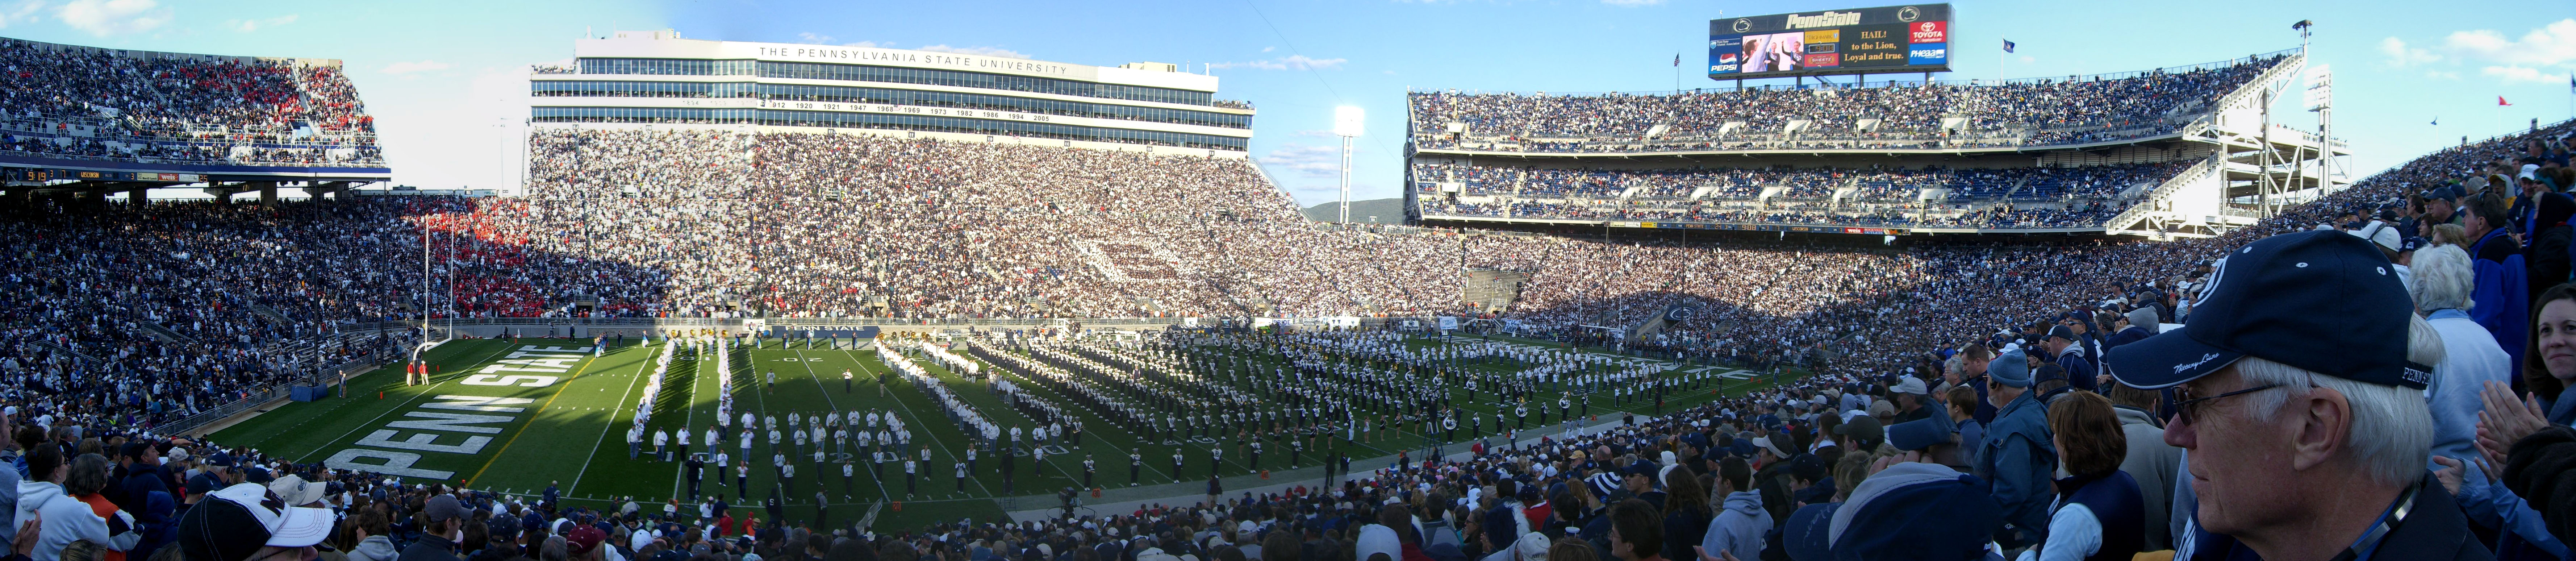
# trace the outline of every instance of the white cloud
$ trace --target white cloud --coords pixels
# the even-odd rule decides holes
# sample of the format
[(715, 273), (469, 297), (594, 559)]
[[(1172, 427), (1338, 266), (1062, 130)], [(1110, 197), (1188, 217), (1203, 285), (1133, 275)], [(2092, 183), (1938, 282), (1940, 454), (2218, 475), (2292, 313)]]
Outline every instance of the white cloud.
[(1629, 6), (1627, 7), (1661, 5), (1665, 0), (1601, 0), (1602, 4), (1617, 6)]
[(2019, 56), (2019, 61), (2026, 64), (2035, 63), (2035, 56), (2025, 55), (2020, 57)]
[(2544, 73), (2542, 70), (2528, 67), (2502, 66), (2489, 66), (2481, 69), (2480, 74), (2496, 77), (2507, 83), (2521, 82), (2542, 83), (2555, 83), (2568, 78), (2568, 74), (2561, 72)]
[(407, 61), (393, 63), (379, 71), (386, 74), (399, 75), (412, 74), (422, 72), (445, 70), (451, 68), (452, 64), (431, 60), (424, 60), (415, 62)]
[(1265, 53), (1274, 51), (1277, 48), (1274, 46), (1266, 46), (1259, 51)]
[(917, 50), (973, 55), (1023, 59), (1029, 59), (1028, 55), (998, 47), (985, 46), (967, 47), (954, 47), (944, 44), (921, 47)]
[(2382, 39), (2379, 45), (2380, 51), (2389, 57), (2387, 64), (2392, 67), (2404, 68), (2403, 67), (2440, 61), (2442, 57), (2424, 49), (2410, 46), (2404, 41), (2395, 37), (2387, 37)]
[(2529, 31), (2516, 39), (2502, 32), (2482, 29), (2451, 32), (2437, 44), (2426, 47), (2415, 47), (2396, 37), (2383, 38), (2379, 46), (2388, 66), (2398, 68), (2437, 64), (2453, 67), (2479, 66), (2481, 75), (2492, 77), (2504, 82), (2553, 82), (2576, 70), (2576, 18), (2566, 18)]
[(22, 0), (0, 8), (0, 28), (6, 28), (15, 22), (31, 22), (35, 20), (45, 4), (40, 0)]
[(1265, 60), (1257, 60), (1245, 62), (1224, 62), (1208, 64), (1212, 68), (1231, 68), (1242, 67), (1267, 70), (1337, 70), (1349, 60), (1342, 58), (1316, 59), (1300, 55), (1289, 55), (1291, 56)]
[(244, 33), (255, 32), (262, 28), (274, 27), (294, 23), (299, 19), (299, 15), (291, 14), (283, 16), (264, 19), (242, 20), (227, 20), (227, 26)]
[(155, 0), (72, 0), (56, 10), (56, 14), (66, 25), (102, 37), (116, 34), (150, 31), (173, 20), (170, 10), (160, 8)]
[(1293, 143), (1285, 143), (1261, 158), (1261, 164), (1273, 169), (1294, 171), (1299, 177), (1314, 178), (1331, 178), (1339, 176), (1339, 157), (1338, 148), (1322, 146), (1309, 146)]

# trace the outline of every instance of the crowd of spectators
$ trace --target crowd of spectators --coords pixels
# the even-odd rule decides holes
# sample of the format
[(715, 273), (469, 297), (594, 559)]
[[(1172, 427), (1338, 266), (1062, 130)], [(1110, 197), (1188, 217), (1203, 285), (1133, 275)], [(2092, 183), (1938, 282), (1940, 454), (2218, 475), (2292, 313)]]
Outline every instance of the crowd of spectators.
[(333, 364), (393, 345), (375, 336), (344, 337), (333, 332), (336, 322), (402, 318), (419, 270), (384, 258), (406, 246), (417, 252), (415, 229), (399, 221), (399, 207), (375, 205), (226, 206), (206, 203), (169, 202), (140, 207), (121, 205), (47, 214), (25, 213), (0, 222), (0, 235), (28, 243), (0, 255), (0, 282), (8, 287), (0, 313), (0, 376), (11, 399), (53, 404), (55, 411), (99, 415), (107, 426), (149, 426), (211, 409)]
[(1790, 168), (1590, 169), (1485, 167), (1418, 161), (1412, 172), (1417, 181), (1459, 184), (1456, 192), (1444, 191), (1422, 203), (1425, 216), (1505, 217), (1538, 219), (1690, 221), (1695, 220), (1875, 226), (2070, 227), (2096, 226), (2134, 201), (2137, 194), (2121, 195), (2132, 187), (2152, 187), (2190, 167), (2188, 162), (2071, 167), (1966, 168), (1932, 166), (1916, 169)]
[[(2269, 55), (2195, 68), (2153, 71), (2118, 77), (2077, 77), (1992, 84), (1891, 85), (1866, 89), (1825, 84), (1800, 88), (1756, 88), (1652, 94), (1564, 95), (1504, 93), (1415, 92), (1408, 95), (1414, 143), (1425, 149), (1516, 147), (1527, 152), (1574, 152), (1834, 147), (1824, 140), (1895, 142), (1925, 148), (1995, 145), (2040, 145), (2096, 142), (2168, 134), (2192, 117), (2212, 110), (2214, 103), (2286, 59), (2288, 55)], [(1945, 120), (1955, 118), (1965, 121), (1945, 128)], [(1797, 121), (1805, 128), (1788, 130)]]
[(0, 93), (0, 150), (58, 156), (175, 162), (334, 165), (379, 164), (383, 161), (374, 142), (372, 117), (366, 114), (357, 92), (339, 65), (302, 64), (293, 60), (148, 53), (56, 45), (0, 38)]
[[(236, 559), (325, 540), (284, 537), (304, 508), (339, 509), (330, 545), (352, 558), (409, 546), (509, 557), (653, 558), (658, 551), (774, 556), (995, 556), (1341, 560), (1559, 557), (1648, 561), (1682, 554), (1978, 557), (2008, 547), (2045, 559), (2170, 548), (2206, 555), (2281, 547), (2253, 537), (2298, 533), (2251, 520), (2205, 517), (2190, 497), (2290, 509), (2315, 507), (2309, 484), (2180, 492), (2179, 468), (2232, 485), (2264, 456), (2184, 464), (2153, 442), (2218, 456), (2258, 449), (2173, 433), (2176, 427), (2248, 420), (2130, 387), (2187, 386), (2190, 395), (2215, 395), (2201, 380), (2255, 379), (2254, 366), (2312, 370), (2309, 385), (2273, 395), (2309, 400), (2329, 389), (2364, 404), (2320, 413), (2431, 424), (2457, 454), (2431, 460), (2415, 446), (2336, 448), (2318, 465), (2369, 501), (2413, 496), (2419, 517), (2384, 538), (2398, 557), (2483, 558), (2489, 547), (2565, 558), (2565, 503), (2547, 491), (2557, 475), (2513, 468), (2573, 457), (2557, 392), (2576, 372), (2554, 353), (2514, 373), (2508, 353), (2570, 345), (2555, 329), (2576, 319), (2562, 268), (2541, 267), (2576, 209), (2561, 198), (2573, 124), (2433, 153), (2263, 222), (2216, 238), (2153, 243), (1915, 244), (1898, 250), (1803, 243), (1604, 243), (1560, 237), (1399, 233), (1292, 227), (1291, 208), (1240, 161), (842, 136), (647, 133), (571, 134), (548, 163), (665, 195), (625, 197), (621, 183), (575, 186), (567, 172), (522, 199), (224, 205), (194, 202), (19, 215), (1, 226), (34, 243), (0, 259), (15, 294), (1, 366), (18, 390), (3, 419), (23, 460), (17, 522), (44, 528), (14, 544), (31, 557), (75, 557), (76, 541), (133, 553), (175, 543), (191, 558)], [(945, 524), (880, 533), (820, 522), (797, 528), (746, 522), (720, 507), (583, 509), (434, 486), (405, 486), (150, 434), (147, 404), (262, 383), (264, 343), (328, 331), (333, 322), (406, 317), (404, 260), (425, 228), (448, 274), (476, 283), (457, 300), (485, 315), (581, 313), (559, 300), (599, 294), (617, 314), (710, 310), (709, 295), (841, 306), (834, 277), (710, 282), (734, 264), (669, 267), (699, 258), (684, 242), (748, 253), (747, 271), (826, 269), (839, 262), (906, 258), (866, 284), (905, 307), (966, 306), (981, 284), (1026, 266), (1027, 290), (1116, 312), (1115, 296), (1153, 294), (1177, 308), (1237, 300), (1347, 313), (1370, 297), (1450, 313), (1459, 264), (1534, 273), (1508, 318), (1527, 334), (1571, 340), (1685, 303), (1707, 309), (1626, 347), (1695, 360), (1801, 364), (1817, 375), (1762, 392), (1565, 439), (1487, 449), (1464, 461), (1399, 462), (1322, 487), (1047, 522)], [(2308, 353), (2249, 347), (2245, 373), (2103, 367), (2140, 357), (2147, 336), (2174, 323), (2289, 338)], [(2472, 405), (2417, 410), (2360, 397), (2424, 381), (2311, 363), (2342, 354), (2429, 364), (2437, 387), (2398, 395)], [(2322, 272), (2278, 256), (2356, 251), (2390, 254), (2399, 279), (2342, 292), (2306, 275), (2370, 275), (2372, 262)], [(2388, 325), (2389, 293), (2464, 334), (2438, 337), (2463, 363), (2387, 335), (2447, 328)], [(2538, 305), (2529, 317), (2458, 309), (2472, 293)], [(2280, 271), (2228, 293), (2211, 269)], [(692, 222), (736, 222), (723, 240), (683, 240)], [(2382, 425), (2357, 422), (2324, 438), (2343, 443), (2379, 437)], [(1170, 282), (1100, 295), (1079, 292), (1120, 278)], [(2297, 312), (2306, 332), (2280, 334), (2279, 322), (2228, 318)], [(242, 520), (262, 528), (252, 541), (202, 527)], [(1019, 236), (1090, 249), (1053, 250), (1049, 260), (1002, 261), (1048, 250)], [(2520, 378), (2541, 401), (2526, 411), (2507, 384)], [(2401, 481), (2359, 471), (2397, 457)], [(739, 166), (750, 180), (689, 168)], [(668, 152), (687, 142), (712, 145), (685, 158)], [(2475, 523), (2505, 546), (2466, 539)], [(1173, 191), (1236, 188), (1225, 197)], [(949, 235), (886, 239), (914, 229)], [(714, 196), (729, 188), (767, 202)]]

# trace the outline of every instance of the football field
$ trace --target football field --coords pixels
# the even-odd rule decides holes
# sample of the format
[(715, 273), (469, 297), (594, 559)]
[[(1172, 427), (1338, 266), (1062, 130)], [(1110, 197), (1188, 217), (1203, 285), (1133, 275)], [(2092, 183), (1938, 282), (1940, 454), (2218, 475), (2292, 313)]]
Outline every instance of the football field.
[[(647, 437), (638, 456), (625, 440), (663, 344), (638, 346), (633, 339), (598, 350), (587, 339), (456, 339), (425, 354), (438, 370), (428, 385), (405, 386), (398, 365), (354, 377), (345, 396), (281, 406), (208, 436), (218, 445), (254, 447), (288, 461), (385, 473), (413, 482), (439, 481), (483, 491), (532, 496), (553, 484), (573, 506), (608, 507), (630, 496), (650, 509), (676, 498), (684, 514), (694, 515), (697, 501), (718, 496), (734, 505), (756, 507), (775, 492), (789, 521), (842, 525), (873, 513), (877, 528), (913, 528), (935, 520), (999, 520), (1006, 511), (1052, 507), (1058, 489), (1204, 482), (1211, 474), (1233, 477), (1320, 466), (1325, 452), (1337, 449), (1353, 457), (1356, 470), (1383, 466), (1369, 461), (1408, 450), (1417, 458), (1449, 433), (1422, 435), (1418, 423), (1352, 440), (1319, 437), (1292, 461), (1287, 440), (1266, 438), (1257, 465), (1244, 442), (1230, 434), (1144, 439), (1044, 387), (997, 368), (984, 369), (1067, 409), (1086, 426), (1079, 446), (1060, 438), (1045, 444), (1045, 460), (1018, 457), (1010, 478), (989, 450), (981, 450), (964, 478), (956, 477), (971, 440), (927, 393), (889, 372), (885, 360), (911, 360), (947, 383), (956, 396), (1002, 427), (1034, 428), (1038, 424), (1005, 405), (986, 382), (951, 373), (932, 361), (865, 350), (769, 340), (758, 348), (733, 348), (729, 372), (718, 372), (714, 353), (676, 352), (663, 378), (648, 428), (690, 432), (691, 452), (709, 452), (702, 435), (714, 427), (732, 464), (722, 470), (708, 464), (693, 496), (681, 462), (660, 460)], [(847, 443), (770, 444), (765, 429), (744, 449), (738, 417), (843, 414), (852, 411), (889, 413), (902, 419), (914, 436), (911, 447), (873, 455)], [(1499, 405), (1458, 391), (1457, 409), (1482, 417), (1482, 437), (1495, 435)], [(1588, 406), (1595, 417), (1653, 410), (1651, 401), (1620, 405), (1601, 395)], [(729, 375), (736, 421), (718, 427), (718, 401)], [(1678, 393), (1666, 408), (1694, 406), (1720, 393), (1706, 388)], [(1729, 379), (1724, 395), (1768, 385)], [(772, 466), (781, 454), (794, 466), (791, 478)], [(1475, 440), (1463, 422), (1453, 435), (1460, 442)], [(1562, 429), (1532, 425), (1523, 437)], [(1097, 462), (1086, 486), (1084, 459)], [(916, 460), (915, 474), (904, 473), (905, 458)], [(1131, 465), (1130, 451), (1142, 456), (1141, 470)], [(1171, 495), (1199, 495), (1194, 484)], [(1547, 420), (1561, 422), (1550, 399)]]

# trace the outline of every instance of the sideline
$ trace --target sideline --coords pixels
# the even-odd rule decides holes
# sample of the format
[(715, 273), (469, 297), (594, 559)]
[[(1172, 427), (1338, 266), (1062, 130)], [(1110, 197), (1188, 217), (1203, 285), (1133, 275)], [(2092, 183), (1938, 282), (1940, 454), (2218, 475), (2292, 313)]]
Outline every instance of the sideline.
[(290, 401), (289, 397), (281, 396), (219, 420), (201, 425), (195, 429), (176, 435), (193, 440), (203, 440), (205, 436), (221, 431), (269, 412), (283, 406)]

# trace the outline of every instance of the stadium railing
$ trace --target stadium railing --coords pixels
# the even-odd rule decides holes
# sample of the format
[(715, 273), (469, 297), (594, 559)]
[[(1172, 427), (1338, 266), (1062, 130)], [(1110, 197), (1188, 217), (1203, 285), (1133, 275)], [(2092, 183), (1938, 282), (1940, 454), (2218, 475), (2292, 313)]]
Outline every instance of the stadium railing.
[[(500, 326), (511, 327), (637, 327), (738, 326), (748, 319), (774, 326), (1050, 326), (1060, 320), (1080, 322), (1089, 325), (1154, 325), (1178, 323), (1181, 317), (1074, 318), (770, 318), (466, 318), (453, 321), (433, 320), (431, 328)], [(362, 322), (341, 324), (335, 327), (340, 333), (388, 330), (418, 330), (421, 324), (415, 321)]]
[(161, 435), (184, 435), (195, 429), (256, 407), (274, 400), (287, 397), (291, 389), (291, 385), (278, 385), (254, 393), (246, 397), (232, 401), (200, 413), (174, 421), (146, 428)]
[[(2130, 78), (2161, 73), (2170, 74), (2223, 68), (2260, 61), (2266, 58), (2299, 54), (2300, 48), (2290, 48), (2219, 61), (2135, 71), (2053, 77), (2014, 78), (2000, 81), (2003, 85), (2057, 83)], [(1721, 93), (1739, 90), (1734, 87), (1714, 87), (1684, 90), (1623, 92), (1523, 92), (1511, 90), (1456, 90), (1408, 91), (1408, 94), (1437, 93), (1453, 93), (1461, 95), (1506, 94), (1545, 95), (1556, 97), (1572, 97), (1618, 95), (1646, 96), (1691, 93)], [(1886, 82), (1839, 83), (1811, 82), (1800, 85), (1773, 84), (1744, 86), (1742, 90), (1830, 89), (1851, 89), (1869, 87), (1872, 83), (1881, 86), (1923, 86), (1925, 82), (1918, 80), (1891, 80)], [(1957, 86), (1998, 84), (1997, 80), (1968, 79), (1964, 80), (1934, 80), (1930, 84)]]
[[(261, 161), (255, 151), (248, 159), (227, 154), (224, 163), (262, 163), (354, 165), (376, 165), (356, 149), (378, 147), (374, 132), (326, 131), (311, 128), (233, 127), (218, 125), (191, 125), (184, 129), (162, 128), (137, 128), (106, 118), (42, 116), (38, 117), (0, 117), (0, 133), (43, 140), (70, 138), (77, 142), (116, 142), (130, 148), (140, 146), (195, 146), (199, 147), (322, 150), (320, 161)], [(39, 152), (25, 152), (16, 154), (75, 159), (110, 159), (162, 163), (204, 163), (210, 160), (174, 159), (134, 155), (107, 158), (82, 154)], [(331, 150), (349, 150), (335, 155)]]
[[(290, 395), (294, 383), (276, 385), (256, 391), (251, 394), (200, 413), (169, 422), (146, 427), (160, 435), (182, 435), (199, 428)], [(398, 350), (379, 349), (316, 372), (317, 378), (339, 379), (344, 376), (375, 368), (387, 361), (395, 359)]]

